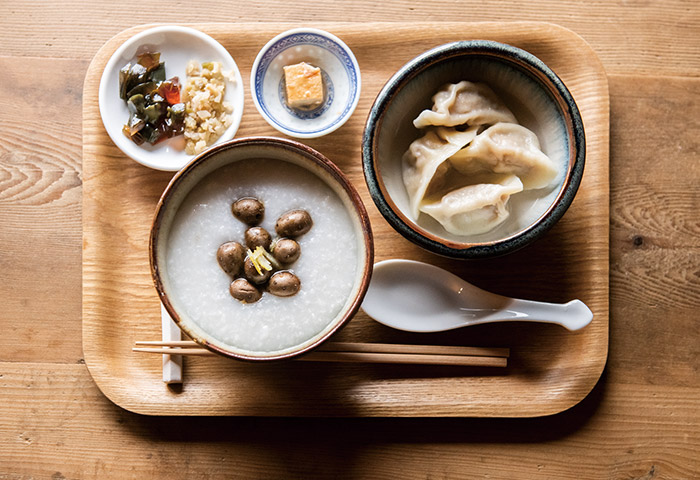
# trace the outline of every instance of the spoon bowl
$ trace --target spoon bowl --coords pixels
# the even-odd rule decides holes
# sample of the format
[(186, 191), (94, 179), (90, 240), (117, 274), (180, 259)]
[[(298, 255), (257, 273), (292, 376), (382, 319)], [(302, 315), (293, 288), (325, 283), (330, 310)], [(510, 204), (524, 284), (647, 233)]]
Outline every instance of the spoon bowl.
[(591, 322), (593, 315), (589, 308), (578, 299), (564, 304), (549, 303), (510, 298), (485, 291), (465, 281), (459, 277), (441, 268), (421, 262), (392, 258), (375, 264), (369, 288), (362, 304), (363, 310), (376, 321), (392, 328), (412, 332), (440, 332), (478, 324), (511, 321), (522, 321), (558, 324), (572, 331), (579, 330)]

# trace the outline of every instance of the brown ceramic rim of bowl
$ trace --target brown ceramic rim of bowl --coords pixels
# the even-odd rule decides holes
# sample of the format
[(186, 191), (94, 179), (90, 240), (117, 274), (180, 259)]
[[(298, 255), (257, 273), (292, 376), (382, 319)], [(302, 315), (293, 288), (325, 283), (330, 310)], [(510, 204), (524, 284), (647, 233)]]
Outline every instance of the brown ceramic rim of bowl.
[[(159, 199), (152, 223), (149, 241), (149, 256), (151, 275), (157, 292), (161, 301), (173, 320), (191, 339), (211, 351), (230, 358), (255, 362), (291, 359), (315, 349), (348, 323), (359, 309), (370, 283), (374, 256), (373, 236), (367, 212), (359, 194), (342, 171), (324, 155), (308, 146), (296, 141), (274, 137), (245, 137), (226, 142), (215, 146), (197, 156), (187, 165), (175, 174)], [(348, 195), (360, 223), (364, 246), (364, 269), (359, 287), (353, 301), (346, 309), (341, 319), (336, 321), (335, 325), (321, 337), (312, 343), (294, 351), (272, 356), (257, 356), (244, 354), (224, 349), (193, 333), (183, 324), (180, 316), (171, 303), (164, 288), (156, 258), (156, 247), (165, 210), (171, 198), (170, 192), (174, 191), (187, 175), (198, 167), (207, 158), (229, 149), (246, 147), (250, 145), (274, 146), (292, 150), (311, 160), (334, 179)]]
[[(362, 144), (363, 168), (367, 186), (376, 205), (385, 218), (401, 235), (425, 249), (447, 257), (467, 259), (500, 256), (522, 248), (549, 230), (563, 215), (573, 200), (581, 181), (585, 160), (585, 136), (583, 122), (573, 97), (559, 77), (537, 57), (519, 48), (498, 42), (485, 40), (472, 40), (455, 42), (436, 47), (416, 57), (401, 68), (386, 84), (380, 92), (370, 110), (366, 124)], [(410, 81), (437, 63), (457, 58), (466, 54), (475, 57), (492, 58), (517, 70), (538, 83), (561, 111), (569, 141), (569, 160), (565, 179), (557, 195), (548, 209), (528, 226), (507, 237), (489, 242), (457, 242), (442, 238), (424, 229), (401, 212), (390, 196), (383, 181), (377, 160), (379, 147), (376, 143), (388, 105)]]

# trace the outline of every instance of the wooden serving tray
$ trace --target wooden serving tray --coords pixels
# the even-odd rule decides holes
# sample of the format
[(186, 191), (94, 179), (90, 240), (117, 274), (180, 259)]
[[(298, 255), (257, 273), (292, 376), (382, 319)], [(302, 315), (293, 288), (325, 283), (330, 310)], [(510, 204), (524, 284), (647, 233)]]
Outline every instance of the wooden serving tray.
[[(580, 297), (595, 312), (592, 324), (576, 334), (557, 326), (517, 323), (485, 325), (439, 334), (414, 334), (395, 331), (380, 325), (360, 312), (335, 340), (510, 347), (509, 367), (502, 369), (298, 362), (257, 365), (216, 357), (185, 357), (184, 385), (180, 388), (167, 387), (161, 380), (161, 356), (131, 352), (135, 341), (160, 339), (160, 306), (150, 275), (147, 250), (150, 225), (156, 202), (173, 174), (144, 168), (121, 153), (109, 138), (101, 122), (98, 107), (98, 86), (106, 61), (123, 41), (149, 26), (139, 26), (120, 33), (99, 50), (88, 69), (83, 92), (83, 345), (86, 363), (98, 387), (115, 403), (134, 412), (156, 415), (358, 416), (446, 416), (525, 417), (547, 415), (565, 410), (582, 400), (597, 382), (606, 364), (609, 320), (608, 272), (609, 268), (609, 100), (606, 74), (592, 49), (575, 33), (551, 24), (529, 23), (376, 23), (360, 24), (336, 23), (313, 25), (338, 35), (353, 49), (362, 71), (362, 96), (356, 111), (348, 123), (327, 137), (306, 141), (337, 164), (354, 183), (370, 213), (378, 260), (406, 257), (439, 265), (486, 289), (506, 295), (559, 303)], [(492, 39), (523, 48), (542, 59), (563, 79), (577, 102), (585, 124), (587, 154), (585, 172), (578, 195), (563, 219), (542, 239), (523, 250), (495, 260), (457, 261), (435, 256), (411, 244), (392, 229), (375, 208), (365, 185), (361, 163), (361, 137), (369, 108), (384, 83), (408, 60), (437, 45), (464, 39)], [(191, 25), (214, 37), (231, 52), (243, 74), (246, 98), (242, 124), (237, 136), (278, 135), (255, 110), (248, 85), (251, 66), (259, 49), (273, 36), (296, 25), (262, 23)]]

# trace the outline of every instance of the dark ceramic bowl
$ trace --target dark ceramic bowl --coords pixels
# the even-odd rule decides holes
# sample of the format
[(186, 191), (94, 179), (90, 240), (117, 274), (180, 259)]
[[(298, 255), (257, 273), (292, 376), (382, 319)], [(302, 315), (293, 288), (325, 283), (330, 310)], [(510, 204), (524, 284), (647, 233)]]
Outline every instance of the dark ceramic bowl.
[[(162, 303), (181, 330), (199, 344), (221, 355), (244, 360), (271, 360), (288, 359), (312, 350), (330, 337), (350, 320), (358, 310), (368, 287), (373, 263), (373, 240), (367, 213), (358, 193), (341, 171), (322, 154), (298, 142), (270, 137), (258, 137), (233, 140), (213, 147), (200, 155), (174, 176), (157, 205), (150, 237), (150, 259), (152, 276)], [(289, 268), (301, 278), (301, 291), (292, 297), (276, 297), (265, 291), (259, 301), (249, 304), (240, 303), (229, 295), (228, 288), (231, 280), (216, 263), (217, 246), (230, 240), (244, 243), (242, 236), (247, 226), (231, 215), (231, 202), (242, 196), (259, 196), (264, 191), (265, 211), (262, 226), (275, 235), (275, 221), (282, 212), (297, 208), (306, 208), (315, 222), (311, 231), (298, 239), (302, 252), (300, 259)], [(303, 276), (300, 261), (314, 261), (322, 265), (328, 260), (327, 248), (311, 250), (311, 245), (325, 245), (330, 232), (333, 242), (339, 242), (335, 235), (342, 214), (322, 216), (322, 212), (330, 203), (346, 213), (345, 230), (352, 233), (346, 237), (350, 248), (332, 255), (341, 256), (347, 251), (353, 251), (355, 255), (346, 254), (349, 275), (342, 278), (342, 285), (332, 279), (327, 283)], [(260, 331), (279, 342), (280, 346), (256, 348), (250, 339), (251, 333)], [(300, 333), (288, 325), (304, 325), (304, 318), (318, 317), (313, 331)], [(322, 192), (323, 201), (313, 205), (304, 200), (308, 191)], [(205, 311), (205, 304), (224, 305), (213, 312)], [(312, 303), (293, 304), (288, 302), (300, 296)], [(325, 257), (315, 259), (312, 252), (322, 252)], [(333, 297), (332, 289), (339, 285), (338, 294)], [(323, 306), (331, 303), (330, 298), (335, 298), (332, 308)], [(266, 310), (265, 303), (276, 306)], [(329, 202), (334, 195), (339, 201)], [(175, 257), (189, 259), (183, 262)]]
[[(585, 155), (585, 139), (582, 119), (574, 99), (559, 77), (539, 59), (522, 49), (492, 41), (474, 40), (447, 44), (428, 51), (407, 63), (389, 80), (378, 95), (371, 109), (364, 131), (362, 146), (364, 174), (371, 196), (385, 219), (403, 236), (425, 249), (444, 256), (463, 259), (495, 257), (515, 251), (539, 238), (561, 218), (574, 199), (583, 175)], [(524, 191), (512, 196), (507, 206), (510, 214), (504, 222), (489, 232), (472, 235), (456, 235), (447, 231), (442, 225), (424, 213), (415, 218), (411, 211), (402, 173), (402, 158), (411, 143), (423, 134), (412, 123), (419, 113), (432, 107), (432, 97), (442, 86), (464, 80), (487, 84), (513, 113), (518, 122), (536, 134), (543, 152), (559, 165), (559, 176), (545, 189)]]

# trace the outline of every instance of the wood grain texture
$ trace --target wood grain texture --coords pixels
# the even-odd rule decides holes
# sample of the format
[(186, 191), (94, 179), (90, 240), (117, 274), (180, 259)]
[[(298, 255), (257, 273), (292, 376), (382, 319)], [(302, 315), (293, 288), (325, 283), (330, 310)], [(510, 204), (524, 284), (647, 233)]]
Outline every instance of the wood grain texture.
[[(549, 417), (530, 419), (341, 419), (144, 417), (124, 411), (102, 395), (84, 365), (74, 364), (81, 356), (80, 188), (62, 180), (43, 183), (50, 191), (0, 201), (0, 324), (4, 334), (0, 340), (0, 480), (101, 479), (314, 478), (365, 479), (602, 479), (671, 480), (700, 478), (700, 372), (697, 320), (698, 211), (697, 112), (700, 9), (696, 1), (629, 0), (618, 2), (537, 0), (533, 2), (404, 0), (329, 2), (239, 2), (204, 0), (193, 14), (183, 1), (55, 2), (5, 2), (0, 22), (0, 197), (9, 183), (7, 171), (51, 170), (68, 162), (81, 178), (81, 84), (90, 59), (110, 37), (138, 23), (130, 11), (157, 11), (163, 22), (206, 22), (289, 21), (301, 26), (340, 19), (361, 22), (371, 17), (408, 24), (426, 19), (464, 21), (526, 19), (552, 21), (573, 29), (591, 43), (610, 75), (611, 120), (610, 347), (606, 373), (591, 394), (571, 410)], [(64, 116), (42, 125), (51, 135), (37, 134), (35, 118), (7, 114), (16, 104), (35, 112), (53, 103), (62, 104)], [(49, 270), (54, 283), (48, 287), (26, 277), (41, 277)], [(38, 265), (24, 247), (36, 244), (43, 265)], [(21, 79), (22, 95), (15, 95), (7, 79)], [(50, 152), (51, 162), (39, 161), (36, 152)], [(394, 238), (388, 232), (375, 238), (382, 244)], [(40, 94), (55, 91), (55, 99)], [(316, 145), (328, 150), (330, 142)]]
[[(532, 416), (556, 413), (580, 401), (596, 383), (607, 358), (608, 306), (608, 95), (606, 79), (595, 55), (578, 36), (556, 26), (538, 23), (500, 24), (441, 24), (420, 24), (420, 35), (411, 28), (392, 27), (393, 37), (386, 38), (387, 24), (320, 25), (340, 36), (353, 50), (363, 71), (363, 93), (356, 112), (338, 134), (307, 142), (339, 165), (360, 192), (370, 211), (373, 230), (377, 233), (376, 260), (398, 257), (426, 260), (490, 285), (492, 290), (520, 297), (562, 302), (579, 297), (594, 311), (594, 323), (577, 334), (549, 325), (487, 325), (477, 329), (433, 335), (438, 344), (505, 346), (513, 350), (507, 373), (492, 375), (477, 371), (406, 369), (384, 365), (334, 365), (299, 362), (260, 366), (207, 357), (186, 358), (184, 391), (175, 394), (159, 382), (160, 359), (130, 352), (135, 340), (158, 338), (160, 308), (150, 277), (147, 251), (150, 222), (156, 202), (169, 176), (141, 167), (118, 153), (99, 121), (96, 93), (103, 66), (116, 47), (138, 30), (131, 30), (111, 41), (96, 56), (87, 73), (84, 96), (83, 229), (83, 346), (89, 370), (104, 393), (122, 407), (142, 413), (175, 415), (432, 416)], [(439, 258), (401, 240), (376, 210), (364, 184), (359, 147), (363, 124), (372, 101), (389, 76), (410, 59), (434, 45), (462, 37), (499, 39), (530, 50), (559, 73), (577, 100), (587, 132), (587, 164), (582, 186), (569, 212), (544, 240), (503, 260), (457, 263)], [(238, 23), (234, 35), (226, 25), (199, 25), (234, 53), (246, 79), (258, 47), (286, 26)], [(431, 343), (430, 336), (403, 334), (378, 326), (361, 312), (337, 338), (366, 342)], [(271, 127), (263, 125), (248, 96), (239, 136), (273, 134)], [(586, 238), (577, 234), (582, 229), (590, 232)]]
[[(654, 385), (698, 385), (700, 378), (700, 327), (696, 313), (700, 304), (700, 189), (697, 184), (700, 177), (700, 81), (694, 79), (663, 77), (632, 80), (628, 77), (611, 76), (610, 81), (612, 96), (611, 108), (617, 118), (611, 128), (611, 154), (613, 161), (611, 172), (611, 241), (615, 247), (611, 251), (611, 294), (616, 300), (611, 311), (611, 335), (618, 338), (618, 349), (626, 353), (612, 356), (618, 368), (611, 370), (610, 376), (643, 378)], [(649, 355), (653, 356), (654, 362), (638, 362)], [(637, 132), (653, 132), (653, 135), (641, 135)]]
[[(414, 479), (437, 478), (464, 479), (482, 478), (499, 479), (677, 479), (696, 478), (699, 466), (695, 454), (700, 447), (699, 388), (675, 387), (619, 382), (611, 393), (603, 382), (585, 401), (568, 411), (549, 417), (534, 419), (391, 419), (383, 418), (346, 419), (211, 417), (143, 417), (126, 411), (105, 400), (83, 365), (7, 364), (0, 379), (0, 440), (4, 449), (0, 461), (0, 474), (8, 478), (70, 479), (75, 478), (137, 479), (148, 478), (189, 479), (195, 478)], [(40, 415), (15, 415), (18, 403)]]
[[(356, 0), (350, 5), (340, 0), (319, 3), (308, 0), (295, 2), (293, 7), (283, 1), (250, 2), (215, 0), (196, 10), (185, 8), (186, 2), (158, 0), (149, 2), (149, 11), (158, 12), (157, 21), (164, 23), (202, 23), (217, 22), (226, 23), (287, 21), (305, 25), (326, 22), (349, 21), (355, 22), (382, 21), (406, 23), (431, 21), (435, 22), (466, 21), (544, 21), (558, 24), (577, 32), (591, 44), (603, 61), (606, 70), (615, 73), (682, 75), (700, 76), (700, 58), (695, 40), (700, 23), (700, 13), (694, 0), (670, 0), (659, 2), (644, 0), (581, 2), (577, 1), (541, 0), (530, 2), (491, 0), (471, 2), (395, 0), (383, 2)], [(49, 56), (63, 58), (90, 58), (106, 39), (133, 25), (147, 22), (144, 17), (135, 20), (132, 11), (119, 3), (103, 3), (99, 12), (109, 21), (95, 22), (93, 15), (85, 15), (85, 3), (80, 0), (70, 0), (59, 3), (42, 0), (36, 2), (16, 3), (6, 12), (4, 35), (5, 55)], [(30, 28), (33, 32), (33, 40), (28, 43), (24, 34)], [(80, 32), (80, 42), (76, 43), (72, 32)]]
[[(81, 101), (82, 83), (88, 62), (75, 60), (15, 59), (0, 57), (0, 233), (0, 264), (3, 280), (0, 284), (0, 294), (4, 335), (0, 336), (0, 361), (27, 361), (40, 359), (72, 363), (81, 360), (80, 326), (64, 320), (80, 317), (81, 307), (80, 269), (81, 225)], [(43, 356), (36, 345), (51, 347), (51, 357)], [(41, 74), (26, 76), (26, 71), (35, 71)], [(61, 120), (47, 122), (46, 118)], [(17, 94), (20, 85), (22, 94)]]

